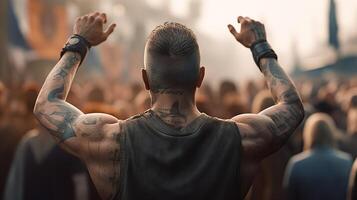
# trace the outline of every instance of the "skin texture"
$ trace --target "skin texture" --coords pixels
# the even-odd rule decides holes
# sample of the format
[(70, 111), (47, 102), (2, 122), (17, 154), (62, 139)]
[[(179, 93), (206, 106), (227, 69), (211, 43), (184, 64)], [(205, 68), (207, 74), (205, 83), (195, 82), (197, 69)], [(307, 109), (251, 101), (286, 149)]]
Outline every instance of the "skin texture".
[[(260, 59), (260, 67), (265, 78), (267, 84), (276, 103), (277, 104), (264, 110), (258, 114), (245, 114), (236, 116), (232, 119), (238, 124), (242, 137), (243, 153), (243, 157), (241, 169), (242, 183), (241, 194), (246, 194), (251, 184), (258, 166), (261, 160), (279, 149), (283, 145), (284, 145), (304, 118), (304, 111), (301, 99), (293, 83), (275, 59), (267, 58)], [(264, 25), (247, 17), (238, 17), (238, 23), (241, 23), (241, 31), (239, 34), (232, 25), (228, 25), (228, 29), (239, 43), (248, 48), (256, 41), (266, 39), (266, 37)]]
[[(43, 126), (47, 128), (50, 132), (59, 142), (62, 147), (79, 157), (84, 161), (87, 166), (92, 179), (99, 193), (103, 199), (110, 199), (114, 193), (118, 183), (119, 177), (119, 152), (120, 148), (119, 143), (120, 121), (114, 117), (106, 114), (97, 113), (91, 114), (85, 114), (67, 102), (65, 101), (75, 74), (78, 68), (81, 59), (78, 53), (67, 52), (54, 67), (48, 76), (40, 92), (34, 109), (34, 113)], [(78, 34), (84, 37), (94, 46), (106, 40), (109, 35), (114, 31), (115, 24), (110, 25), (107, 30), (104, 31), (103, 27), (107, 20), (104, 13), (93, 13), (77, 19), (74, 29), (74, 34)]]
[[(67, 52), (55, 66), (48, 76), (40, 92), (35, 106), (34, 113), (43, 126), (47, 128), (50, 132), (59, 142), (62, 147), (81, 158), (86, 164), (92, 179), (99, 193), (103, 199), (111, 199), (118, 187), (120, 174), (119, 161), (121, 125), (123, 122), (110, 115), (99, 113), (85, 114), (65, 101), (81, 59), (78, 53)], [(282, 146), (302, 120), (304, 115), (302, 104), (298, 94), (292, 82), (279, 65), (275, 59), (262, 59), (260, 64), (268, 85), (277, 104), (257, 114), (239, 115), (233, 118), (239, 127), (242, 138), (243, 159), (241, 168), (242, 180), (242, 194), (245, 195), (252, 181), (257, 166), (262, 159)], [(166, 123), (177, 129), (184, 127), (200, 115), (195, 103), (195, 90), (188, 90), (169, 88), (165, 89), (156, 89), (150, 92), (152, 99), (152, 110)], [(73, 32), (82, 36), (88, 40), (93, 47), (106, 40), (115, 28), (115, 24), (110, 25), (108, 29), (104, 31), (103, 27), (107, 20), (104, 13), (94, 13), (78, 18)], [(248, 18), (239, 17), (238, 21), (242, 24), (241, 33), (236, 32), (232, 25), (227, 26), (238, 42), (249, 48), (252, 43), (260, 39), (265, 39), (265, 30), (263, 25)], [(206, 70), (201, 66), (196, 87), (200, 87)], [(146, 89), (150, 90), (147, 73), (143, 68), (142, 74)]]

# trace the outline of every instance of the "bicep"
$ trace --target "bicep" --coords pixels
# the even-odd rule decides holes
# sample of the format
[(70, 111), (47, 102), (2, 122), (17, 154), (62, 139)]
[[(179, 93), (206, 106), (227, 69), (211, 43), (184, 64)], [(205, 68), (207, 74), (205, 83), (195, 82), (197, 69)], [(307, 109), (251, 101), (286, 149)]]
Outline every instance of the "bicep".
[(242, 144), (244, 153), (248, 155), (253, 157), (262, 158), (278, 150), (287, 141), (290, 136), (299, 125), (303, 117), (303, 109), (297, 104), (290, 104), (280, 103), (264, 110), (258, 114), (248, 114), (238, 115), (232, 119), (237, 122), (240, 128), (242, 136)]
[(105, 141), (112, 138), (112, 133), (117, 133), (118, 123), (118, 119), (113, 116), (107, 114), (101, 113), (92, 113), (88, 114), (84, 114), (79, 116), (73, 124), (73, 128), (74, 130), (75, 136), (71, 138), (64, 142), (65, 146), (68, 146), (75, 149), (81, 156), (86, 156), (86, 154), (92, 150), (88, 149), (93, 145), (99, 145)]
[(46, 105), (42, 106), (42, 110), (37, 109), (35, 114), (40, 122), (56, 139), (58, 141), (61, 143), (65, 141), (70, 138), (75, 136), (75, 132), (74, 125), (76, 121), (83, 113), (78, 109), (72, 105), (62, 100), (57, 100), (52, 102), (46, 103)]
[(78, 109), (72, 105), (62, 100), (57, 100), (59, 101), (49, 103), (46, 107), (46, 109), (38, 112), (36, 115), (40, 121), (42, 125), (48, 129), (50, 133), (54, 136), (60, 145), (62, 147), (76, 156), (80, 156), (85, 150), (88, 146), (88, 142), (96, 143), (100, 142), (106, 138), (107, 130), (114, 124), (118, 122), (118, 119), (110, 115), (99, 113), (85, 114)]
[(268, 117), (272, 120), (276, 127), (277, 128), (274, 136), (279, 140), (279, 141), (284, 142), (289, 138), (290, 134), (291, 133), (298, 127), (302, 120), (304, 115), (304, 109), (302, 108), (302, 104), (296, 104), (280, 103), (276, 105), (268, 108), (259, 113), (259, 115), (263, 115)]
[(272, 145), (273, 137), (274, 132), (276, 131), (276, 127), (273, 121), (268, 117), (264, 115), (254, 114), (244, 114), (242, 115), (238, 115), (232, 119), (236, 122), (239, 128), (242, 140), (242, 145), (243, 153), (246, 158), (255, 158), (258, 160), (270, 154)]

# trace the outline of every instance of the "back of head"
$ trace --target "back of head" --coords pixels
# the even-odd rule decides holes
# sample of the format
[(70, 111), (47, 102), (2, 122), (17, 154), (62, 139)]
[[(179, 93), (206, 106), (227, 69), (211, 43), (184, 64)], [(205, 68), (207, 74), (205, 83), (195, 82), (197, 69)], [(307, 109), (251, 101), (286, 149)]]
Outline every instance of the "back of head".
[(161, 89), (194, 89), (199, 76), (200, 58), (199, 48), (194, 33), (182, 24), (172, 22), (168, 23), (168, 22), (155, 28), (151, 33), (148, 38), (145, 49), (145, 55), (144, 62), (147, 73), (151, 91), (155, 92)]
[(334, 144), (334, 131), (336, 131), (336, 128), (333, 120), (329, 115), (322, 113), (315, 113), (308, 118), (305, 125), (304, 130), (303, 136), (304, 142), (304, 148), (305, 150), (312, 149), (318, 147), (332, 147)]

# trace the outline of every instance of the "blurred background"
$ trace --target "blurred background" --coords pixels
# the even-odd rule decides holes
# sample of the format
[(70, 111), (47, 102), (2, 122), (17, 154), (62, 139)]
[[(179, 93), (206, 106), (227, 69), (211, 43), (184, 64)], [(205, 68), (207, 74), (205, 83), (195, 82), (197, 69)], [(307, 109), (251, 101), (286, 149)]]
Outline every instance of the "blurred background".
[[(106, 112), (123, 120), (150, 107), (149, 93), (144, 90), (141, 81), (140, 69), (143, 65), (143, 55), (146, 38), (152, 29), (167, 21), (175, 21), (185, 24), (196, 33), (201, 52), (201, 64), (206, 67), (206, 76), (203, 87), (197, 92), (197, 105), (202, 112), (222, 118), (230, 118), (235, 115), (248, 112), (258, 112), (273, 103), (259, 69), (255, 66), (250, 51), (236, 42), (227, 29), (227, 24), (231, 23), (239, 28), (236, 19), (238, 15), (247, 16), (263, 22), (267, 30), (268, 40), (278, 54), (280, 63), (292, 77), (303, 99), (307, 115), (322, 111), (332, 118), (334, 125), (334, 148), (345, 151), (353, 161), (357, 154), (357, 116), (356, 112), (357, 78), (357, 0), (301, 0), (297, 1), (275, 0), (219, 0), (78, 0), (0, 0), (0, 185), (0, 195), (7, 199), (94, 199), (98, 198), (86, 170), (80, 161), (60, 150), (33, 117), (32, 110), (37, 94), (46, 76), (58, 60), (61, 48), (71, 34), (75, 18), (93, 11), (107, 12), (108, 21), (117, 23), (116, 30), (105, 43), (91, 49), (77, 75), (68, 98), (69, 102), (86, 112)], [(303, 151), (304, 143), (303, 139), (304, 125), (302, 125), (286, 146), (266, 160), (247, 199), (284, 199), (283, 177), (286, 166), (291, 157)], [(48, 188), (46, 194), (39, 197), (35, 195), (44, 191), (38, 188)], [(53, 188), (62, 188), (54, 193)], [(64, 177), (72, 177), (69, 182)]]

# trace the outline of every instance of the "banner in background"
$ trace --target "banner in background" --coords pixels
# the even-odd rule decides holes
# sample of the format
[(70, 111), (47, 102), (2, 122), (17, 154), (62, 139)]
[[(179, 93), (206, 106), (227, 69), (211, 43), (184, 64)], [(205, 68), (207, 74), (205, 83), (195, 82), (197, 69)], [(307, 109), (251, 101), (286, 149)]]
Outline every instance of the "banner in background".
[(25, 37), (28, 43), (31, 47), (37, 53), (40, 58), (47, 59), (58, 59), (58, 54), (66, 41), (68, 34), (68, 17), (64, 1), (33, 0), (27, 0), (27, 19), (21, 19), (24, 20), (28, 20), (28, 29)]

